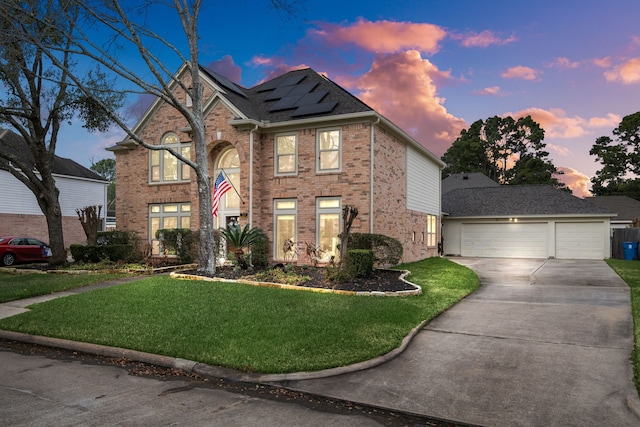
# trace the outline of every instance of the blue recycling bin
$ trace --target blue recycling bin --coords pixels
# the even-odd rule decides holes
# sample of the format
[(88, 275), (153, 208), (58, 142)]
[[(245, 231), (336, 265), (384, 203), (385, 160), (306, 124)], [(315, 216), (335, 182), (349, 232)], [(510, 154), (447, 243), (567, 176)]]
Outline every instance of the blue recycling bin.
[(638, 242), (624, 242), (622, 243), (624, 255), (624, 260), (637, 260), (638, 258)]

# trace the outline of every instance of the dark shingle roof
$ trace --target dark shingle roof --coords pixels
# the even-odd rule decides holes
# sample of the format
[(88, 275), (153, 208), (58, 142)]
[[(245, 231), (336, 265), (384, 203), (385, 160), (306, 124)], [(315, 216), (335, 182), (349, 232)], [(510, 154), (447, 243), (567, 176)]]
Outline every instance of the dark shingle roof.
[(609, 209), (598, 206), (565, 192), (546, 185), (503, 185), (496, 187), (456, 189), (442, 195), (442, 209), (451, 217), (522, 216), (537, 215), (598, 215), (613, 216), (613, 212)]
[(496, 187), (501, 186), (482, 173), (477, 172), (475, 173), (458, 173), (449, 176), (442, 181), (442, 195), (450, 191), (461, 188), (473, 188)]
[(246, 115), (250, 119), (274, 123), (305, 118), (338, 115), (369, 111), (374, 111), (357, 98), (332, 81), (309, 68), (291, 71), (273, 79), (262, 83), (251, 88), (243, 88), (231, 82), (222, 76), (204, 67), (200, 68), (205, 72), (225, 90), (224, 96)]
[(600, 196), (594, 197), (585, 198), (586, 201), (607, 209), (618, 214), (615, 220), (632, 221), (637, 218), (640, 218), (640, 201), (626, 196)]
[[(12, 152), (21, 159), (25, 160), (31, 164), (34, 164), (33, 155), (29, 149), (27, 144), (21, 136), (8, 129), (0, 130), (0, 149), (6, 152)], [(106, 181), (100, 175), (90, 170), (70, 159), (54, 156), (52, 168), (53, 174), (77, 177), (95, 180)]]

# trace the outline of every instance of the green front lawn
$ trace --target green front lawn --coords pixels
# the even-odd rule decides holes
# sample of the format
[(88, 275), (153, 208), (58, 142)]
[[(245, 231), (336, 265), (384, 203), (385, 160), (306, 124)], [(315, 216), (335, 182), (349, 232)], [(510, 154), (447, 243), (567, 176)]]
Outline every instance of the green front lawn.
[(176, 280), (165, 277), (151, 277), (127, 284), (34, 305), (31, 312), (0, 320), (1, 329), (132, 349), (176, 357), (253, 372), (276, 373), (317, 370), (350, 364), (379, 356), (397, 347), (409, 331), (425, 319), (432, 319), (478, 287), (480, 281), (471, 270), (442, 258), (432, 258), (398, 267), (412, 271), (409, 280), (423, 287), (423, 294), (415, 297), (385, 297), (351, 296), (285, 290), (230, 283)]
[(80, 275), (54, 274), (21, 274), (17, 275), (6, 273), (0, 273), (0, 303), (5, 302), (33, 297), (77, 288), (116, 279), (124, 276), (123, 275), (109, 274), (84, 274)]
[(634, 338), (635, 346), (631, 358), (634, 368), (634, 381), (639, 394), (640, 392), (640, 262), (636, 261), (628, 261), (622, 260), (610, 259), (606, 261), (630, 287), (633, 323), (634, 323)]

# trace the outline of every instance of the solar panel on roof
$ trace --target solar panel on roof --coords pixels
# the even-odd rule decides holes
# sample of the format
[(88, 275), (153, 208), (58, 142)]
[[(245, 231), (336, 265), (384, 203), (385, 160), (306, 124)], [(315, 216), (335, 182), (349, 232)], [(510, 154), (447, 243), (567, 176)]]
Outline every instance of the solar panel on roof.
[(311, 83), (302, 83), (294, 86), (294, 89), (291, 91), (289, 95), (304, 95), (312, 91), (318, 84), (319, 83), (313, 82)]
[(288, 77), (278, 85), (278, 87), (282, 87), (286, 86), (295, 85), (305, 78), (305, 75), (294, 75), (289, 77)]
[(281, 99), (270, 108), (269, 112), (284, 110), (292, 108), (295, 108), (296, 104), (302, 97), (300, 94), (295, 96), (287, 96)]
[(263, 84), (258, 91), (259, 92), (263, 92), (275, 89), (278, 85), (280, 83), (276, 80), (272, 80)]
[(319, 103), (328, 93), (328, 91), (322, 91), (324, 92), (308, 93), (301, 97), (295, 106), (297, 107), (302, 106), (310, 105)]
[(301, 106), (296, 109), (291, 115), (292, 117), (296, 117), (308, 115), (319, 114), (329, 112), (333, 110), (337, 104), (337, 101), (333, 101), (329, 102), (321, 103), (316, 104)]
[(279, 87), (277, 88), (271, 93), (265, 97), (265, 101), (276, 100), (283, 98), (289, 94), (295, 87), (296, 86), (286, 86), (284, 87)]
[(222, 75), (210, 69), (206, 70), (224, 87), (246, 98), (247, 96), (238, 86), (228, 79)]

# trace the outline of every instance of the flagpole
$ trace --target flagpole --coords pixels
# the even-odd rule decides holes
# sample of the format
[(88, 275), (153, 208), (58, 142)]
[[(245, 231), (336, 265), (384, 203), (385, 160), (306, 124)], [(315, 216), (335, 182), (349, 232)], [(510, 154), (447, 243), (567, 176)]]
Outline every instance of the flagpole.
[(221, 171), (225, 176), (227, 180), (236, 193), (243, 204), (245, 204), (244, 200), (242, 198), (232, 182), (228, 176), (228, 175), (224, 169), (220, 168)]

